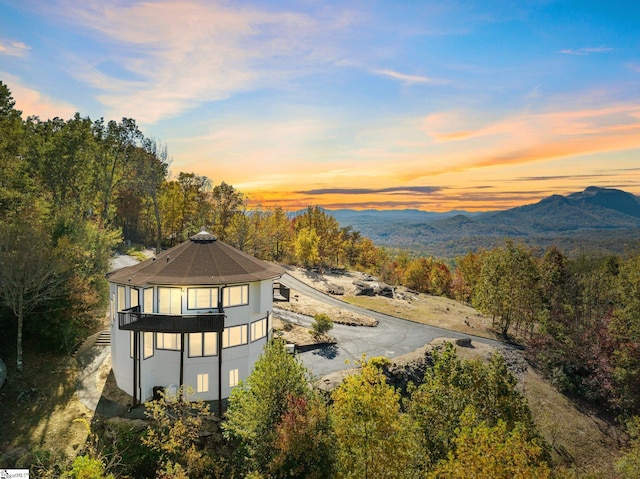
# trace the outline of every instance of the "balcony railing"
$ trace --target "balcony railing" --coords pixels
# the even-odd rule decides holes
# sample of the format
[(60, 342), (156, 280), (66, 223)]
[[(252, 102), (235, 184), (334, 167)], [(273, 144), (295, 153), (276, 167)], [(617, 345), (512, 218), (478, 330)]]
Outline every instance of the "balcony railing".
[(144, 313), (140, 311), (140, 306), (129, 308), (117, 313), (118, 315), (119, 328), (123, 330), (154, 332), (181, 333), (198, 332), (219, 332), (224, 330), (224, 313), (206, 313), (190, 315), (176, 315), (149, 313)]

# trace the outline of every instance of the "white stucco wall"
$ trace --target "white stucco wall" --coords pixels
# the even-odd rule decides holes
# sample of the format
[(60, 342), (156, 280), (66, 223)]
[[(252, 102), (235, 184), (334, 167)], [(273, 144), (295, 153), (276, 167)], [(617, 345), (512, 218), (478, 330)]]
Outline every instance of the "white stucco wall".
[[(248, 329), (248, 344), (231, 347), (222, 349), (222, 398), (230, 396), (229, 376), (231, 370), (238, 370), (238, 379), (242, 380), (248, 376), (272, 332), (271, 318), (269, 318), (267, 336), (252, 342), (251, 333), (251, 323), (266, 317), (272, 309), (272, 280), (249, 283), (249, 304), (225, 308), (225, 327), (242, 325), (246, 324)], [(140, 360), (140, 374), (139, 378), (142, 402), (151, 399), (154, 386), (179, 386), (180, 378), (180, 351), (156, 349), (154, 333), (154, 347), (153, 356)], [(110, 282), (111, 312), (111, 349), (113, 373), (118, 387), (133, 397), (133, 360), (130, 353), (130, 331), (119, 329), (117, 316), (118, 304), (118, 285)], [(208, 392), (196, 393), (196, 398), (204, 400), (218, 400), (218, 356), (198, 357), (189, 357), (188, 344), (188, 334), (184, 334), (184, 386), (190, 386), (196, 391), (198, 374), (208, 374)], [(193, 310), (187, 310), (187, 288), (196, 286), (182, 286), (182, 314), (195, 314)], [(129, 286), (124, 286), (125, 308), (131, 307)], [(157, 312), (157, 286), (154, 286), (154, 299), (153, 312)], [(139, 352), (141, 359), (144, 353), (144, 344), (141, 344)], [(144, 343), (144, 334), (140, 333), (140, 342)], [(143, 300), (141, 293), (140, 303), (142, 306)]]

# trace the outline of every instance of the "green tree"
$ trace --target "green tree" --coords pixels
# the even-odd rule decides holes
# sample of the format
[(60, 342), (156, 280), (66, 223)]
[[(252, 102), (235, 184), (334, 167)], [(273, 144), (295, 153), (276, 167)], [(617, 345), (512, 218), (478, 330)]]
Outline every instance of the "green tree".
[(640, 416), (636, 416), (627, 422), (627, 429), (631, 439), (629, 447), (615, 463), (615, 468), (621, 479), (640, 479)]
[(490, 426), (485, 422), (478, 422), (474, 416), (473, 407), (469, 407), (462, 416), (460, 430), (454, 440), (453, 448), (446, 458), (438, 463), (435, 469), (428, 475), (429, 479), (510, 479), (515, 478), (546, 479), (551, 477), (551, 471), (544, 459), (544, 449), (535, 439), (531, 439), (523, 423), (516, 423), (515, 427), (510, 427), (503, 421), (499, 419), (495, 425)]
[(312, 393), (310, 386), (311, 376), (309, 372), (296, 357), (287, 352), (283, 340), (275, 339), (270, 341), (254, 366), (253, 372), (232, 391), (226, 416), (226, 420), (223, 424), (224, 434), (235, 446), (236, 463), (243, 474), (252, 471), (263, 473), (268, 470), (277, 452), (276, 445), (278, 426), (289, 409), (292, 398), (309, 398)]
[(386, 383), (386, 378), (381, 369), (372, 362), (362, 360), (360, 372), (347, 377), (344, 381), (332, 394), (333, 403), (331, 407), (331, 413), (336, 441), (336, 478), (393, 478), (414, 477), (416, 472), (414, 447), (416, 440), (409, 418), (400, 411), (400, 393)]
[(144, 445), (151, 449), (160, 453), (160, 463), (157, 477), (207, 477), (214, 469), (214, 463), (211, 457), (197, 445), (205, 420), (210, 414), (208, 405), (203, 401), (194, 401), (190, 390), (185, 390), (181, 387), (175, 395), (162, 394), (160, 399), (148, 402), (146, 406), (146, 414), (151, 422), (141, 440)]
[(233, 187), (223, 181), (214, 187), (211, 196), (213, 215), (214, 232), (220, 240), (225, 241), (229, 233), (229, 228), (235, 215), (240, 213), (237, 211), (242, 207), (245, 201), (244, 195)]
[(13, 224), (0, 224), (0, 292), (3, 302), (14, 314), (17, 322), (16, 355), (16, 370), (23, 371), (23, 329), (25, 320), (37, 309), (64, 295), (64, 287), (67, 277), (66, 271), (63, 267), (46, 231), (36, 218), (25, 218), (16, 220)]
[(433, 354), (434, 367), (426, 371), (424, 382), (412, 392), (408, 408), (409, 413), (420, 432), (421, 449), (427, 454), (423, 461), (432, 466), (440, 460), (445, 459), (450, 452), (455, 450), (455, 440), (462, 423), (463, 414), (468, 407), (472, 407), (478, 422), (483, 421), (489, 426), (495, 426), (498, 420), (502, 420), (510, 430), (519, 422), (535, 437), (536, 432), (526, 400), (516, 389), (516, 380), (508, 370), (501, 354), (496, 352), (492, 356), (489, 364), (485, 365), (479, 361), (459, 361), (453, 344), (447, 343), (442, 351), (435, 350)]
[(332, 319), (325, 313), (319, 313), (314, 316), (313, 321), (311, 326), (312, 330), (312, 334), (317, 338), (329, 332), (333, 328), (334, 324)]

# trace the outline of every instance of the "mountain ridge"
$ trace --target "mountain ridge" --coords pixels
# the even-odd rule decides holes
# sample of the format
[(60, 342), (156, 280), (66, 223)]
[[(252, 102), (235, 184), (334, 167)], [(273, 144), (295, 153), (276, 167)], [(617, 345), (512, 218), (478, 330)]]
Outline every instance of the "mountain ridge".
[(558, 243), (576, 254), (596, 251), (603, 254), (622, 253), (630, 247), (637, 247), (640, 242), (640, 198), (620, 189), (589, 186), (585, 190), (567, 195), (552, 195), (537, 202), (499, 211), (475, 212), (456, 210), (440, 213), (412, 209), (406, 210), (325, 210), (335, 217), (342, 227), (351, 226), (380, 246), (405, 248), (439, 256), (450, 257), (484, 248), (490, 248), (500, 244), (508, 237), (517, 238), (530, 245), (543, 247)]

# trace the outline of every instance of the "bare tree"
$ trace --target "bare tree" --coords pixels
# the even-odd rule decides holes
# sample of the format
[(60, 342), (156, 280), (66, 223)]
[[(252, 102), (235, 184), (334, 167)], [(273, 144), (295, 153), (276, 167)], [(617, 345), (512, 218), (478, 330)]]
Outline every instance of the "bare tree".
[(64, 285), (66, 277), (62, 269), (57, 266), (55, 255), (42, 228), (29, 223), (28, 220), (22, 219), (13, 224), (0, 224), (0, 288), (2, 300), (8, 308), (12, 310), (17, 320), (17, 342), (16, 369), (20, 372), (23, 368), (23, 359), (22, 338), (24, 320), (35, 310), (48, 302), (61, 296), (64, 292)]

